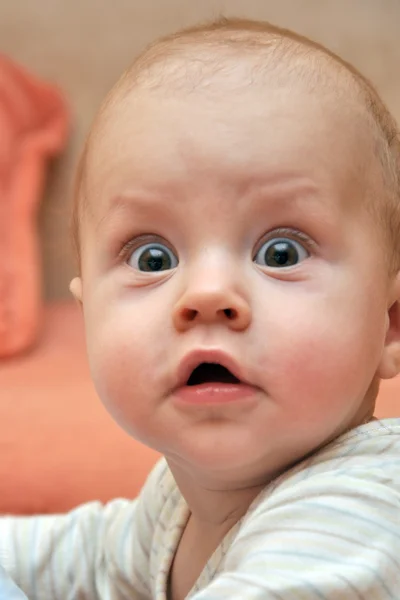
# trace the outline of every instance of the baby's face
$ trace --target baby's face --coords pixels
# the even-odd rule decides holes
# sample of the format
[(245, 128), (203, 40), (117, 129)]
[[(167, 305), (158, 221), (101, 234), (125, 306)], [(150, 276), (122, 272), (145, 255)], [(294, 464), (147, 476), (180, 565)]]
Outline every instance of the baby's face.
[[(365, 204), (366, 185), (361, 181), (371, 167), (350, 119), (342, 116), (314, 94), (271, 86), (258, 94), (250, 89), (233, 97), (203, 92), (167, 94), (135, 90), (113, 113), (95, 142), (88, 164), (87, 183), (89, 209), (83, 226), (83, 302), (91, 370), (100, 397), (115, 419), (132, 435), (165, 454), (175, 468), (188, 469), (205, 480), (240, 485), (264, 481), (346, 429), (363, 421), (370, 413), (373, 402), (370, 386), (380, 368), (387, 326), (387, 282), (385, 256)], [(185, 384), (197, 363), (219, 362), (230, 369), (243, 383), (221, 383), (222, 374), (204, 367), (191, 387)]]

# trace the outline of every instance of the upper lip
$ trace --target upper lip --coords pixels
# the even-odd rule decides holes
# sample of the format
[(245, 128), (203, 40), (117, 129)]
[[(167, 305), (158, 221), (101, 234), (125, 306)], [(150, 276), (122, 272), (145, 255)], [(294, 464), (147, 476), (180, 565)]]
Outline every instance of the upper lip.
[(233, 357), (221, 350), (217, 349), (199, 349), (189, 353), (183, 358), (178, 367), (176, 388), (186, 385), (192, 373), (199, 365), (204, 363), (217, 364), (222, 366), (229, 370), (241, 383), (245, 383), (251, 385), (244, 378), (240, 367)]

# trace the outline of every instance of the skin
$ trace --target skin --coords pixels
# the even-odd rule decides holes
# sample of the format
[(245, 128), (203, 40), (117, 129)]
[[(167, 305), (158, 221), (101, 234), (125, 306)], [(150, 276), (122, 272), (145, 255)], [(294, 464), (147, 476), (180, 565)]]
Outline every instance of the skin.
[[(165, 455), (192, 514), (184, 535), (208, 542), (200, 546), (198, 561), (203, 563), (222, 537), (244, 513), (261, 488), (287, 468), (338, 435), (372, 418), (378, 378), (395, 376), (399, 369), (399, 277), (388, 278), (382, 238), (365, 206), (366, 192), (377, 185), (378, 167), (364, 132), (325, 95), (274, 82), (273, 77), (261, 91), (253, 87), (230, 96), (200, 91), (164, 95), (159, 91), (133, 90), (114, 108), (93, 144), (87, 160), (86, 185), (89, 209), (82, 225), (82, 277), (72, 281), (71, 290), (83, 306), (90, 368), (98, 393), (109, 412), (127, 432)], [(248, 403), (182, 409), (172, 391), (180, 361), (191, 349), (221, 349), (234, 357), (255, 390)], [(290, 268), (272, 268), (253, 262), (257, 251), (281, 229), (306, 250), (306, 258)], [(154, 274), (137, 270), (135, 250), (148, 241), (164, 244), (180, 261), (176, 268)], [(236, 317), (226, 317), (226, 308)]]

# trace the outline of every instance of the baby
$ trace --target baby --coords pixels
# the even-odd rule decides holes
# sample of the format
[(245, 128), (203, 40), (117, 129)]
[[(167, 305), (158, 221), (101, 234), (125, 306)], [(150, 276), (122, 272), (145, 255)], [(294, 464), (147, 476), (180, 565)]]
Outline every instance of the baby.
[(165, 455), (150, 475), (138, 499), (86, 504), (67, 515), (32, 518), (5, 518), (0, 521), (0, 563), (31, 600), (167, 600), (322, 600), (400, 599), (400, 419), (376, 420), (373, 415), (380, 379), (394, 377), (400, 369), (400, 140), (394, 121), (369, 82), (344, 61), (307, 39), (265, 23), (224, 19), (158, 40), (139, 57), (104, 102), (87, 142), (78, 175), (73, 225), (81, 272), (70, 287), (83, 309), (91, 371), (98, 394), (113, 417), (130, 435)]

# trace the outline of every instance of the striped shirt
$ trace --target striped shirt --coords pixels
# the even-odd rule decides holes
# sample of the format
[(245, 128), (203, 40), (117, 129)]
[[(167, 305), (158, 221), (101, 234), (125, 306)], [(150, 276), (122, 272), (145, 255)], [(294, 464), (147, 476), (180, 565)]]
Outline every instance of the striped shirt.
[[(342, 436), (273, 481), (257, 496), (244, 516), (228, 533), (208, 561), (188, 597), (196, 600), (400, 600), (400, 419), (387, 419), (366, 424)], [(104, 506), (99, 503), (89, 503), (65, 515), (37, 517), (5, 517), (0, 520), (0, 563), (31, 600), (166, 600), (169, 569), (189, 514), (188, 508), (163, 458), (151, 473), (137, 500), (115, 500)]]

